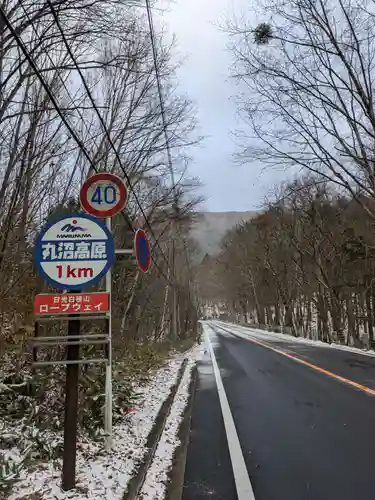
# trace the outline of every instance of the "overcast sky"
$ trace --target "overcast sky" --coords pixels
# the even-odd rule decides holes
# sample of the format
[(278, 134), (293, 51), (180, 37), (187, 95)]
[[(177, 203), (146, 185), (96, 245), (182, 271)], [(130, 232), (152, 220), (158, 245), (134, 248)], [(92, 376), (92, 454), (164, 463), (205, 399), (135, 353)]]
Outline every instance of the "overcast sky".
[(190, 172), (199, 177), (204, 185), (203, 194), (206, 198), (205, 209), (211, 211), (243, 211), (257, 209), (262, 203), (264, 195), (268, 193), (277, 180), (273, 173), (262, 173), (262, 169), (253, 165), (239, 166), (233, 163), (232, 155), (236, 147), (229, 135), (231, 131), (240, 125), (235, 116), (235, 105), (231, 99), (236, 91), (234, 83), (229, 80), (230, 55), (226, 50), (227, 36), (214, 25), (235, 9), (240, 8), (241, 0), (235, 0), (235, 7), (232, 6), (232, 0), (175, 0), (169, 7), (168, 12), (163, 14), (163, 21), (177, 37), (180, 58), (186, 56), (186, 60), (178, 73), (181, 89), (196, 103), (201, 133), (206, 136), (203, 146), (194, 152), (194, 161), (190, 167)]

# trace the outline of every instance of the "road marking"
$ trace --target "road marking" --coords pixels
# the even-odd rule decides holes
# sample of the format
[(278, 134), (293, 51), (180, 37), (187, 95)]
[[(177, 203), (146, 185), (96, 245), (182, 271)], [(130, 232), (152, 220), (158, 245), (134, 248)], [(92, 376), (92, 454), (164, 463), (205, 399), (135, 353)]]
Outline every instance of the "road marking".
[(241, 448), (235, 425), (226, 394), (221, 377), (219, 368), (217, 363), (212, 345), (208, 334), (206, 333), (206, 339), (211, 358), (219, 397), (230, 456), (235, 482), (238, 498), (238, 500), (255, 500), (255, 498), (244, 459)]
[[(264, 347), (282, 355), (299, 363), (309, 367), (319, 372), (327, 375), (346, 384), (358, 389), (371, 395), (375, 396), (375, 390), (353, 381), (345, 378), (321, 367), (312, 363), (308, 362), (304, 360), (272, 346), (265, 342), (254, 338), (249, 336), (249, 335), (238, 332), (231, 332), (228, 330), (231, 334), (235, 336), (239, 336), (249, 341), (260, 345)], [(223, 328), (224, 332), (227, 330)]]

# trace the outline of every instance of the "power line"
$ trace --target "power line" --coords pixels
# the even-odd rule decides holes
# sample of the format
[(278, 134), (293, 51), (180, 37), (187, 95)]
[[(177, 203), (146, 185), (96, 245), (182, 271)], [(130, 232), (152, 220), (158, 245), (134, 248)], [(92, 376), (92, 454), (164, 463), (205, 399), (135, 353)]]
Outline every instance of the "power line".
[[(169, 139), (167, 129), (167, 123), (165, 115), (165, 109), (160, 76), (157, 58), (155, 38), (154, 27), (150, 2), (150, 0), (145, 0), (149, 27), (152, 50), (155, 73), (159, 98), (161, 114), (168, 160), (168, 164), (170, 171), (172, 186), (174, 193), (174, 198), (173, 209), (175, 213), (176, 223), (179, 214), (178, 201), (173, 168)], [(176, 290), (174, 287), (173, 292), (173, 327), (174, 335), (177, 336), (177, 301)], [(175, 273), (175, 258), (176, 254), (175, 241), (175, 237), (177, 233), (175, 223), (174, 226), (174, 233), (172, 236), (172, 261), (173, 273)], [(186, 248), (184, 244), (184, 249), (186, 253), (186, 258), (188, 258)]]
[[(0, 13), (7, 27), (16, 41), (35, 74), (39, 80), (57, 112), (69, 132), (95, 172), (99, 172), (98, 171), (84, 145), (77, 135), (72, 127), (65, 117), (59, 106), (59, 105), (51, 91), (49, 86), (30, 55), (24, 43), (17, 33), (9, 19), (2, 5), (0, 3)], [(122, 212), (123, 215), (130, 229), (134, 232), (135, 231), (126, 213)], [(154, 263), (162, 276), (169, 282), (168, 279), (158, 265), (154, 258), (151, 256)], [(165, 257), (163, 251), (162, 254), (168, 266), (169, 264)], [(145, 218), (147, 221), (147, 218), (143, 212)], [(159, 248), (161, 250), (160, 245)]]
[(24, 55), (29, 64), (40, 81), (43, 87), (64, 124), (90, 164), (92, 164), (92, 161), (83, 143), (78, 137), (73, 129), (69, 123), (66, 119), (50, 89), (48, 84), (45, 80), (43, 76), (38, 69), (34, 61), (30, 55), (24, 43), (18, 35), (16, 31), (12, 25), (4, 9), (2, 4), (0, 2), (0, 13), (7, 27), (16, 41)]
[[(46, 55), (51, 63), (59, 78), (72, 104), (74, 104), (73, 98), (70, 94), (70, 92), (64, 80), (54, 62), (51, 56), (47, 50)], [(23, 11), (29, 22), (31, 27), (35, 34), (39, 37), (39, 35), (29, 14), (25, 6), (20, 1), (20, 5)], [(96, 137), (91, 136), (89, 133), (89, 129), (86, 124), (83, 115), (79, 109), (80, 108), (76, 108), (77, 114), (81, 118), (82, 122), (85, 126), (91, 140), (95, 145), (98, 149), (98, 145), (96, 143)], [(77, 169), (76, 165), (73, 169), (66, 187), (62, 200), (65, 200), (69, 187), (71, 184), (75, 173)]]
[[(159, 98), (161, 114), (163, 128), (164, 132), (166, 148), (167, 152), (168, 164), (170, 171), (172, 184), (173, 188), (175, 186), (175, 182), (173, 166), (169, 140), (167, 129), (167, 124), (165, 114), (165, 109), (160, 76), (157, 58), (155, 38), (154, 27), (153, 23), (152, 12), (149, 0), (145, 0), (146, 2), (146, 6), (149, 28), (151, 43), (153, 58), (156, 79)], [(177, 196), (175, 190), (175, 210), (177, 210)]]
[[(157, 58), (154, 28), (151, 5), (150, 4), (150, 0), (145, 0), (149, 27), (155, 73), (159, 98), (162, 121), (169, 168), (171, 177), (171, 180), (174, 197), (173, 209), (175, 212), (175, 220), (173, 219), (162, 232), (162, 235), (171, 223), (173, 224), (177, 221), (179, 213), (178, 200), (174, 173), (169, 138), (167, 130), (167, 125), (164, 102)], [(190, 299), (191, 294), (190, 285), (190, 279), (192, 274), (188, 256), (187, 245), (182, 237), (183, 245), (189, 277), (188, 280), (189, 290), (188, 295)], [(173, 246), (172, 250), (173, 266), (173, 273), (175, 266), (175, 254), (176, 250), (174, 236), (172, 240)], [(175, 294), (176, 290), (174, 289), (174, 302), (175, 315), (177, 314), (176, 309), (177, 307)], [(174, 230), (175, 236), (177, 232), (175, 225)], [(173, 329), (177, 329), (175, 325)]]
[[(3, 7), (0, 4), (0, 12), (8, 28), (17, 42), (34, 72), (40, 81), (58, 114), (82, 152), (95, 172), (98, 171), (83, 143), (79, 138), (72, 127), (63, 114), (60, 107), (52, 93), (48, 84), (44, 79), (23, 42), (17, 34), (4, 11)], [(112, 148), (128, 182), (129, 186), (132, 191), (146, 223), (155, 241), (153, 248), (157, 245), (169, 269), (170, 265), (161, 248), (159, 243), (160, 235), (157, 239), (151, 227), (148, 219), (141, 205), (128, 176), (121, 162), (121, 159), (111, 139), (109, 132), (92, 96), (90, 90), (70, 48), (50, 0), (47, 0), (64, 41), (70, 57), (71, 57), (79, 73), (87, 93), (98, 116)], [(161, 99), (161, 106), (164, 134), (166, 131), (165, 112), (161, 93), (160, 80), (158, 74), (158, 84), (159, 96)], [(172, 188), (175, 192), (176, 186), (174, 181), (169, 144), (167, 134), (166, 137), (166, 145), (168, 152), (168, 157), (173, 181)], [(170, 283), (169, 277), (166, 276), (152, 256), (155, 265), (161, 275)], [(134, 229), (127, 215), (121, 212), (133, 233)], [(66, 90), (72, 102), (74, 102), (60, 74), (58, 73), (62, 83)], [(77, 110), (80, 117), (84, 123), (84, 116)], [(186, 253), (186, 258), (188, 259), (186, 247), (184, 244), (184, 249)], [(35, 28), (31, 22), (33, 31), (37, 33)], [(174, 271), (173, 276), (176, 281), (176, 285), (178, 285)], [(28, 14), (23, 7), (26, 16), (29, 17)], [(53, 63), (52, 58), (48, 55), (49, 59)], [(177, 203), (173, 207), (177, 209)]]
[[(88, 96), (98, 117), (110, 145), (114, 153), (119, 165), (122, 170), (128, 185), (140, 210), (142, 215), (149, 230), (154, 239), (157, 241), (154, 233), (147, 217), (142, 207), (134, 188), (133, 187), (130, 178), (123, 165), (119, 154), (113, 142), (105, 122), (98, 109), (95, 101), (88, 86), (85, 78), (78, 64), (69, 44), (61, 25), (56, 11), (51, 1), (52, 0), (46, 0), (51, 11), (56, 24), (61, 34), (64, 44), (71, 59), (78, 72)], [(169, 265), (164, 253), (158, 244), (162, 256), (165, 261)], [(172, 276), (176, 279), (174, 271)], [(162, 123), (165, 124), (165, 118)], [(170, 157), (170, 150), (169, 155)]]

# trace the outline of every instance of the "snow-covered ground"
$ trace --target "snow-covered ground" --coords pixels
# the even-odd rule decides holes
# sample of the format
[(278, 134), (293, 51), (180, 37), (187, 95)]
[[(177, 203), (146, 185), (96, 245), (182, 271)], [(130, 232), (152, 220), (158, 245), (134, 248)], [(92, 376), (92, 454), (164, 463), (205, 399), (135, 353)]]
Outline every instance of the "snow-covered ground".
[[(233, 331), (237, 331), (243, 334), (253, 335), (262, 340), (267, 341), (274, 339), (278, 341), (289, 342), (295, 342), (307, 344), (318, 347), (323, 347), (354, 352), (358, 354), (375, 357), (375, 352), (359, 348), (332, 343), (331, 344), (316, 340), (307, 339), (302, 337), (295, 337), (291, 335), (278, 333), (254, 328), (237, 325), (231, 323), (230, 327)], [(215, 321), (211, 321), (211, 323), (215, 323), (224, 327), (228, 325), (228, 323), (216, 320)]]
[(201, 356), (204, 349), (197, 349), (194, 357), (190, 359), (174, 401), (163, 433), (157, 448), (153, 462), (148, 472), (140, 495), (143, 500), (160, 500), (164, 498), (165, 491), (168, 480), (169, 472), (171, 468), (175, 449), (179, 446), (180, 442), (178, 436), (179, 428), (189, 396), (189, 387), (191, 379), (191, 372), (196, 360)]
[[(77, 455), (77, 488), (68, 492), (61, 491), (61, 464), (48, 463), (44, 468), (39, 468), (33, 471), (23, 471), (7, 500), (21, 500), (34, 493), (36, 500), (92, 500), (100, 498), (108, 500), (120, 500), (135, 469), (135, 465), (144, 456), (146, 440), (161, 406), (169, 394), (171, 387), (175, 383), (178, 372), (184, 357), (188, 357), (187, 368), (175, 400), (153, 464), (146, 480), (144, 491), (147, 499), (161, 499), (158, 492), (162, 490), (170, 466), (172, 462), (173, 452), (178, 443), (176, 435), (188, 397), (188, 390), (192, 368), (202, 352), (202, 347), (198, 346), (185, 353), (174, 356), (163, 368), (158, 371), (150, 384), (138, 390), (142, 397), (131, 417), (131, 422), (113, 427), (113, 447), (109, 453), (105, 453), (98, 445), (91, 441), (80, 443), (80, 449)], [(155, 486), (155, 490), (150, 485), (150, 480)]]

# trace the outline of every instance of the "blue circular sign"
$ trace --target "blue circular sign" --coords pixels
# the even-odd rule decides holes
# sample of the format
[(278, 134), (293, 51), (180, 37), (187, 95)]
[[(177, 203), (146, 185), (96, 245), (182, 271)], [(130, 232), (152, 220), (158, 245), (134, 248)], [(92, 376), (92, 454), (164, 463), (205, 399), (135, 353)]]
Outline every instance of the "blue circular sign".
[(138, 264), (141, 271), (145, 273), (149, 270), (151, 262), (151, 252), (150, 245), (148, 240), (147, 235), (144, 230), (138, 229), (135, 235), (135, 251)]
[(55, 287), (70, 290), (76, 290), (97, 283), (108, 271), (115, 261), (115, 249), (113, 237), (111, 233), (103, 222), (95, 217), (80, 213), (73, 213), (61, 216), (46, 224), (40, 233), (35, 243), (34, 256), (36, 267), (43, 278)]

